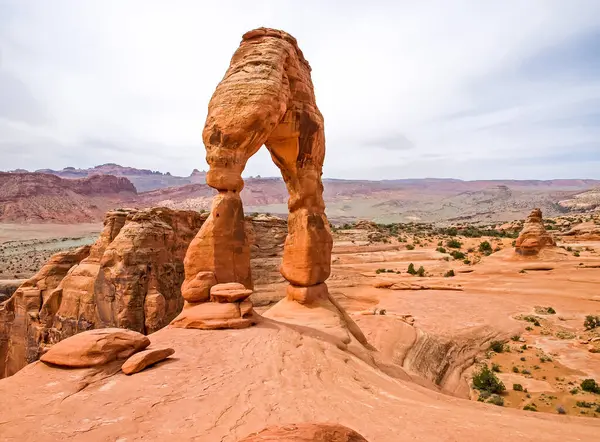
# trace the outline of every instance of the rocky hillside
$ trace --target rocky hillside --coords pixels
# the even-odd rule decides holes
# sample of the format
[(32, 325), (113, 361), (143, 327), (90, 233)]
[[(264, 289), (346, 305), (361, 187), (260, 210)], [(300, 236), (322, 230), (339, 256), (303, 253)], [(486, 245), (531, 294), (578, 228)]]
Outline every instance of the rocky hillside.
[(136, 196), (136, 187), (126, 178), (107, 175), (96, 175), (87, 178), (68, 180), (50, 174), (34, 173), (0, 173), (0, 222), (42, 222), (75, 223), (97, 221), (101, 219), (106, 210), (126, 200), (130, 200)]

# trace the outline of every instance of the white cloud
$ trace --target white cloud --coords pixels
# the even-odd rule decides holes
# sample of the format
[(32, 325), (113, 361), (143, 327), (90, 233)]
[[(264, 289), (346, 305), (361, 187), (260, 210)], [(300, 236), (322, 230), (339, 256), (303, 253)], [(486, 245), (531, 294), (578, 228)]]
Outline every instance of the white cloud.
[[(549, 75), (566, 67), (546, 60), (549, 77), (529, 75), (528, 61), (561, 45), (575, 44), (591, 32), (600, 33), (600, 1), (512, 0), (497, 2), (476, 0), (398, 1), (246, 1), (60, 0), (11, 0), (0, 3), (0, 74), (8, 73), (27, 88), (22, 102), (11, 94), (15, 110), (29, 106), (32, 119), (13, 121), (9, 112), (0, 113), (1, 169), (79, 166), (85, 167), (108, 161), (187, 175), (193, 167), (205, 168), (201, 136), (208, 101), (246, 30), (261, 26), (281, 28), (294, 35), (312, 66), (317, 101), (326, 121), (327, 153), (325, 172), (327, 176), (377, 179), (428, 176), (451, 176), (463, 178), (543, 178), (575, 176), (600, 178), (598, 170), (589, 167), (591, 153), (579, 162), (548, 165), (548, 161), (567, 152), (576, 152), (599, 139), (598, 126), (577, 124), (600, 103), (600, 76), (579, 76), (576, 62), (569, 77)], [(278, 173), (263, 149), (248, 163), (247, 175), (274, 175)], [(388, 140), (406, 138), (414, 148), (374, 145), (373, 140)], [(540, 158), (524, 168), (518, 160)]]

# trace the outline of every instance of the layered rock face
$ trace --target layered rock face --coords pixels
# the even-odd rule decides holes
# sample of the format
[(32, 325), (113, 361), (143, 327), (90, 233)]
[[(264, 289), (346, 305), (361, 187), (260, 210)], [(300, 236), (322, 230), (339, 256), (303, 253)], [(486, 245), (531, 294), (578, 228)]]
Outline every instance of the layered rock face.
[(0, 306), (0, 377), (9, 376), (30, 362), (37, 360), (47, 347), (75, 334), (96, 328), (113, 327), (125, 328), (147, 334), (162, 328), (180, 312), (183, 305), (180, 288), (184, 278), (183, 259), (188, 245), (206, 218), (196, 212), (156, 208), (145, 210), (125, 210), (109, 212), (106, 216), (103, 230), (94, 245), (72, 252), (56, 254), (36, 275), (21, 286), (10, 299)]
[(536, 207), (528, 217), (520, 234), (515, 243), (515, 251), (521, 255), (537, 255), (543, 248), (557, 245), (552, 235), (547, 232), (542, 221), (542, 213), (540, 209)]
[(355, 431), (342, 425), (329, 423), (303, 423), (299, 424), (294, 424), (269, 427), (255, 434), (251, 435), (237, 442), (265, 442), (269, 441), (288, 442), (368, 442), (365, 438)]
[(310, 73), (311, 69), (293, 37), (283, 31), (261, 28), (246, 33), (233, 57), (229, 68), (211, 99), (203, 136), (210, 168), (206, 177), (207, 184), (220, 192), (214, 199), (210, 216), (188, 249), (185, 261), (185, 280), (182, 293), (188, 303), (207, 302), (211, 284), (238, 282), (251, 290), (248, 231), (244, 229), (242, 204), (239, 194), (244, 185), (241, 175), (249, 158), (264, 144), (281, 172), (289, 193), (288, 233), (285, 243), (281, 273), (293, 286), (287, 291), (291, 302), (327, 302), (327, 288), (324, 284), (330, 273), (332, 240), (323, 200), (322, 169), (325, 152), (325, 143), (323, 118), (317, 107)]

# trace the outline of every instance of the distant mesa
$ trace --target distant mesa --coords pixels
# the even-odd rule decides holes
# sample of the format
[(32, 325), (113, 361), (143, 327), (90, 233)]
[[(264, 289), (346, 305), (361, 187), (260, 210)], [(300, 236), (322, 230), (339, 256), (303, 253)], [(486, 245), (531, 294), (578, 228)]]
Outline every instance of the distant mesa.
[(516, 241), (515, 248), (516, 253), (526, 256), (537, 255), (543, 248), (556, 246), (556, 242), (551, 234), (547, 232), (544, 226), (542, 218), (542, 211), (538, 208), (534, 208), (525, 222), (523, 228)]

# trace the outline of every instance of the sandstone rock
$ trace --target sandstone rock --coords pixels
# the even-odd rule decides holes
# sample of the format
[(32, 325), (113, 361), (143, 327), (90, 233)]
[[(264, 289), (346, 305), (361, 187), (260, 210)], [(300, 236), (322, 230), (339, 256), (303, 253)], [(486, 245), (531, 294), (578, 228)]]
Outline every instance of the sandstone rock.
[(302, 423), (268, 427), (257, 433), (252, 434), (238, 441), (241, 442), (266, 442), (270, 441), (285, 442), (368, 442), (365, 438), (355, 431), (342, 425), (329, 423)]
[[(214, 329), (237, 328), (244, 328), (256, 323), (256, 318), (252, 317), (242, 317), (242, 313), (240, 307), (240, 303), (232, 303), (204, 302), (184, 309), (171, 323), (171, 326), (179, 328), (186, 328), (210, 330)], [(252, 311), (247, 311), (247, 304), (245, 307), (246, 316), (251, 315)]]
[(242, 301), (249, 297), (252, 293), (252, 291), (245, 288), (242, 284), (238, 283), (226, 283), (224, 284), (219, 284), (212, 287), (210, 291), (210, 300), (213, 302), (218, 302), (222, 303), (227, 302), (233, 302)]
[(301, 304), (305, 304), (310, 303), (316, 301), (320, 299), (327, 299), (328, 295), (328, 292), (326, 284), (322, 283), (313, 286), (305, 287), (297, 286), (290, 284), (287, 288), (286, 292), (288, 299), (297, 301)]
[[(239, 194), (231, 192), (221, 192), (214, 199), (210, 215), (200, 230), (190, 244), (184, 260), (186, 280), (186, 284), (202, 272), (213, 272), (218, 283), (239, 282), (251, 290), (252, 284), (250, 265), (250, 248), (246, 237), (244, 217), (242, 204)], [(187, 300), (191, 293), (185, 295)]]
[(156, 349), (150, 349), (138, 352), (129, 357), (126, 362), (122, 365), (121, 369), (125, 374), (129, 375), (140, 372), (146, 368), (167, 358), (176, 352), (171, 348), (158, 348)]
[(134, 331), (115, 328), (108, 328), (83, 332), (57, 343), (39, 359), (43, 362), (66, 367), (90, 367), (105, 364), (117, 359), (125, 359), (149, 346), (151, 341), (145, 336)]
[(525, 255), (535, 255), (539, 253), (541, 249), (552, 246), (556, 246), (556, 243), (554, 239), (546, 230), (543, 224), (541, 209), (535, 208), (528, 217), (520, 234), (515, 243), (515, 250), (518, 254)]
[(202, 271), (197, 273), (195, 277), (189, 280), (184, 281), (182, 288), (182, 296), (186, 301), (194, 303), (208, 301), (210, 298), (210, 291), (213, 286), (217, 284), (217, 281), (214, 272), (210, 271)]
[(144, 301), (145, 332), (148, 334), (152, 333), (160, 329), (164, 325), (167, 309), (165, 297), (154, 288), (148, 290), (148, 292)]

